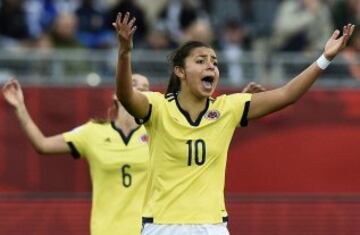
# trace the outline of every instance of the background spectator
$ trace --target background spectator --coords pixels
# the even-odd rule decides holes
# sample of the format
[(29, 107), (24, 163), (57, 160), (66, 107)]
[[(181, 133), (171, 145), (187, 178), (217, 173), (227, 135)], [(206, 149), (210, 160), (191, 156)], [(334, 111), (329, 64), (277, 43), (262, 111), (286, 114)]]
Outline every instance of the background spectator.
[(274, 26), (274, 32), (272, 39), (273, 46), (275, 50), (284, 51), (322, 50), (324, 44), (329, 36), (332, 32), (332, 23), (329, 7), (319, 0), (286, 0), (280, 3)]
[[(164, 21), (170, 33), (171, 39), (178, 43), (182, 42), (187, 39), (189, 35), (185, 36), (184, 33), (187, 28), (191, 26), (194, 27), (203, 26), (203, 22), (199, 22), (200, 25), (191, 25), (199, 19), (208, 19), (208, 16), (201, 6), (201, 2), (197, 0), (169, 0), (168, 4), (164, 8), (161, 12), (159, 18), (160, 20)], [(193, 32), (187, 32), (187, 34), (191, 34)], [(189, 29), (187, 30), (191, 31), (194, 29)]]
[(113, 33), (110, 31), (106, 30), (105, 23), (104, 15), (95, 5), (94, 0), (82, 0), (80, 6), (75, 12), (78, 19), (78, 28), (77, 37), (79, 41), (83, 46), (91, 48), (106, 48), (110, 46), (110, 45), (114, 43), (112, 39)]
[(52, 0), (26, 0), (25, 3), (25, 8), (27, 16), (27, 22), (29, 29), (31, 37), (35, 38), (39, 38), (42, 37), (42, 34), (47, 32), (53, 23), (56, 17), (57, 13), (56, 7), (55, 6)]
[(62, 12), (56, 17), (50, 36), (52, 45), (56, 48), (68, 48), (81, 47), (81, 45), (77, 39), (76, 35), (78, 27), (78, 20), (75, 14), (71, 12)]
[(220, 48), (224, 54), (224, 55), (228, 62), (227, 64), (228, 74), (231, 83), (236, 84), (241, 84), (245, 81), (243, 70), (241, 63), (241, 59), (243, 55), (243, 46), (244, 40), (246, 33), (240, 22), (235, 19), (230, 20), (225, 24), (221, 39), (220, 40)]
[(358, 0), (337, 0), (334, 4), (332, 10), (333, 20), (335, 28), (339, 28), (341, 29), (343, 25), (349, 23), (349, 22), (353, 22), (357, 25), (360, 21), (360, 1)]
[(172, 49), (176, 47), (176, 43), (171, 40), (170, 37), (169, 33), (166, 27), (163, 23), (159, 22), (158, 22), (151, 27), (147, 36), (146, 41), (143, 47), (147, 49), (161, 50), (165, 50)]
[(193, 40), (198, 41), (204, 42), (210, 45), (213, 44), (214, 38), (212, 29), (209, 21), (205, 19), (197, 19), (185, 28), (183, 33), (183, 37), (181, 43), (182, 43)]
[(147, 23), (148, 21), (148, 26), (156, 24), (158, 19), (157, 18), (160, 13), (160, 12), (168, 2), (170, 0), (158, 0), (154, 1), (144, 0), (138, 0), (138, 4), (143, 8), (141, 9), (146, 9), (145, 11), (146, 17)]
[(111, 8), (107, 14), (106, 26), (107, 26), (109, 30), (113, 30), (112, 25), (112, 24), (116, 18), (117, 14), (120, 12), (130, 12), (130, 14), (136, 18), (137, 32), (134, 37), (134, 44), (138, 44), (144, 41), (146, 37), (147, 29), (147, 25), (145, 20), (146, 18), (144, 10), (141, 7), (137, 2), (136, 0), (120, 0), (116, 5)]
[(3, 0), (0, 9), (0, 31), (1, 41), (4, 46), (7, 46), (12, 44), (15, 45), (22, 42), (30, 37), (29, 29), (26, 20), (26, 13), (23, 7), (23, 0)]
[(242, 4), (241, 1), (233, 0), (228, 0), (226, 1), (212, 1), (212, 3), (210, 7), (210, 12), (211, 21), (215, 28), (217, 32), (221, 32), (222, 30), (222, 26), (224, 26), (229, 19), (234, 19), (240, 21), (242, 21), (244, 17), (243, 12)]

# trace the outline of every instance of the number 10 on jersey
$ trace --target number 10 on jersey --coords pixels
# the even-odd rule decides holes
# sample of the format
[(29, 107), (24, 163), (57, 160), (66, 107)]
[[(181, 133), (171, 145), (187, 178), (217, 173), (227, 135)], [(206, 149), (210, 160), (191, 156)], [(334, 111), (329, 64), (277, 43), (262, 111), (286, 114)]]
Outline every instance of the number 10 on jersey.
[(205, 141), (201, 139), (196, 139), (198, 140), (190, 140), (186, 141), (186, 143), (188, 146), (188, 166), (190, 166), (194, 163), (193, 162), (197, 165), (200, 166), (204, 164), (206, 160), (206, 146)]

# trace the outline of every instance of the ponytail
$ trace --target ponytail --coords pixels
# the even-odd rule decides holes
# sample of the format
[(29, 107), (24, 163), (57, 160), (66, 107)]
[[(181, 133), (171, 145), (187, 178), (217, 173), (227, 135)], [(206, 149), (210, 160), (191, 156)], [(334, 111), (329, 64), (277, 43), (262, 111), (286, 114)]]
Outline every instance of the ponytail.
[(166, 92), (166, 94), (173, 93), (174, 93), (174, 94), (179, 92), (180, 90), (180, 79), (176, 76), (174, 72), (172, 72), (171, 75)]

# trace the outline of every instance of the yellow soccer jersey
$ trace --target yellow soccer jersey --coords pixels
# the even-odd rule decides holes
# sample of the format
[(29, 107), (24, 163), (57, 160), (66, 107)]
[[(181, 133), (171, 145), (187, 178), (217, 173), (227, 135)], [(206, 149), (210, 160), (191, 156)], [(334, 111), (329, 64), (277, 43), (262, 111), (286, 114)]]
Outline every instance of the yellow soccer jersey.
[(247, 122), (247, 114), (252, 94), (241, 94), (223, 95), (213, 99), (208, 99), (207, 105), (196, 121), (192, 121), (189, 114), (180, 107), (175, 95), (169, 94), (165, 96), (161, 93), (149, 92), (145, 93), (149, 100), (151, 107), (149, 115), (146, 119), (137, 121), (144, 123), (150, 137), (149, 147), (150, 155), (149, 178), (144, 207), (143, 217), (158, 224), (189, 224), (220, 223), (227, 220), (227, 213), (225, 208), (224, 195), (225, 170), (228, 150), (235, 128), (239, 125), (246, 126)]
[(91, 224), (91, 235), (139, 235), (141, 230), (141, 213), (143, 204), (146, 182), (149, 155), (147, 143), (148, 139), (145, 128), (141, 126), (131, 132), (127, 138), (113, 123), (100, 124), (91, 121), (69, 132), (63, 134), (65, 140), (69, 145), (72, 150), (73, 157), (85, 157), (89, 165), (90, 173), (92, 180), (92, 201)]

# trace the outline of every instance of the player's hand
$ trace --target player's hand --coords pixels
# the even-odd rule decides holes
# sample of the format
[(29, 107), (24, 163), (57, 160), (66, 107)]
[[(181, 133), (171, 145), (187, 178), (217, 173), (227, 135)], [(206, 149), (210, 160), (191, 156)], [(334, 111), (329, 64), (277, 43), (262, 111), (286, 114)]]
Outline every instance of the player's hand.
[(12, 106), (15, 108), (19, 108), (20, 106), (24, 104), (24, 98), (23, 93), (21, 87), (19, 83), (16, 79), (12, 78), (6, 82), (2, 89), (2, 92), (6, 101)]
[(254, 82), (251, 82), (247, 84), (242, 91), (242, 93), (252, 93), (252, 94), (261, 92), (266, 91), (266, 88), (265, 88), (261, 85)]
[(133, 24), (135, 23), (136, 19), (135, 17), (130, 18), (130, 13), (126, 12), (124, 16), (122, 13), (118, 13), (117, 17), (115, 22), (112, 23), (113, 27), (116, 29), (117, 33), (118, 40), (120, 44), (120, 49), (125, 52), (131, 51), (133, 47), (133, 35), (137, 27), (137, 26)]
[(328, 60), (332, 60), (341, 50), (345, 48), (355, 28), (355, 24), (348, 24), (343, 27), (343, 30), (341, 38), (340, 36), (339, 38), (340, 32), (339, 30), (335, 30), (333, 34), (326, 43), (324, 51), (324, 55)]

